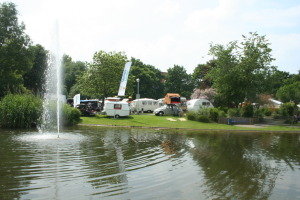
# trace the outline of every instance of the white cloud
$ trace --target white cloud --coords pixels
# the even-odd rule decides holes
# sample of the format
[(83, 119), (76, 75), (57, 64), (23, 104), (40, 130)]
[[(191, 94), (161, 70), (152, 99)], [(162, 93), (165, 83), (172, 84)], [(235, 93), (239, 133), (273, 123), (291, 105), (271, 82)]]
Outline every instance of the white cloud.
[(258, 0), (215, 0), (211, 1), (197, 0), (154, 0), (150, 1), (130, 0), (114, 0), (110, 1), (98, 0), (88, 0), (84, 1), (74, 0), (46, 0), (42, 1), (36, 0), (14, 0), (20, 13), (20, 19), (26, 23), (26, 31), (35, 43), (39, 43), (47, 48), (51, 47), (52, 42), (53, 24), (55, 20), (59, 18), (61, 47), (62, 51), (68, 54), (76, 60), (90, 61), (94, 52), (101, 50), (110, 51), (124, 51), (129, 55), (140, 59), (147, 64), (151, 64), (164, 70), (176, 64), (185, 66), (190, 73), (197, 64), (206, 62), (208, 58), (207, 54), (210, 42), (225, 44), (233, 40), (239, 40), (242, 34), (246, 34), (250, 31), (256, 31), (260, 34), (266, 34), (270, 41), (274, 50), (274, 55), (277, 59), (276, 64), (281, 65), (286, 64), (286, 70), (295, 72), (300, 47), (299, 42), (300, 4), (293, 6), (273, 6), (272, 1), (264, 1), (265, 6), (261, 6), (262, 2)]
[(292, 7), (284, 9), (273, 8), (260, 10), (248, 13), (246, 12), (243, 17), (243, 21), (254, 24), (260, 24), (260, 26), (267, 27), (276, 27), (281, 29), (289, 27), (292, 27), (299, 26), (300, 22), (300, 6), (294, 6), (296, 7)]
[(178, 1), (172, 0), (164, 0), (158, 7), (156, 11), (159, 14), (163, 16), (172, 17), (175, 15), (180, 13), (180, 3)]

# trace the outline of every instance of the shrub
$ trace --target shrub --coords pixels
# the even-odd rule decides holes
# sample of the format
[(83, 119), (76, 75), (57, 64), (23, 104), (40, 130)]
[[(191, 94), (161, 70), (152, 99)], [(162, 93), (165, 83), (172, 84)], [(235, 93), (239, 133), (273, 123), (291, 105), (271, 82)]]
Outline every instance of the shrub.
[(217, 108), (210, 108), (209, 111), (209, 116), (208, 116), (210, 120), (215, 121), (213, 122), (218, 122), (219, 116), (219, 109)]
[(207, 123), (210, 122), (209, 118), (207, 116), (198, 114), (197, 116), (196, 114), (196, 121), (203, 122)]
[(228, 109), (228, 116), (231, 117), (240, 117), (241, 115), (241, 110), (238, 108), (232, 108)]
[(222, 117), (226, 117), (226, 112), (222, 110), (219, 110), (219, 118)]
[(258, 121), (262, 121), (264, 116), (265, 109), (263, 108), (259, 108), (261, 109), (257, 109), (254, 111), (254, 115), (252, 115), (260, 120)]
[(190, 111), (189, 113), (188, 111), (186, 115), (188, 120), (203, 122), (208, 123), (210, 121), (208, 117), (208, 116), (202, 114), (198, 112), (196, 112)]
[(74, 108), (67, 104), (64, 104), (63, 109), (63, 115), (64, 123), (62, 123), (66, 126), (71, 126), (77, 124), (81, 121), (80, 116), (81, 116), (81, 112), (78, 109)]
[(290, 103), (285, 103), (281, 105), (278, 111), (278, 113), (281, 117), (285, 117), (292, 116), (297, 112), (297, 105), (296, 107), (294, 103), (292, 103), (288, 102)]
[(0, 105), (0, 125), (1, 127), (12, 128), (28, 128), (36, 125), (37, 124), (41, 114), (42, 110), (42, 103), (41, 99), (32, 95), (13, 95), (11, 94), (6, 96), (1, 100)]
[(243, 106), (242, 109), (242, 117), (253, 117), (254, 111), (254, 109), (252, 105), (251, 104), (247, 104)]
[(196, 112), (190, 111), (191, 112), (187, 112), (186, 115), (187, 119), (189, 120), (196, 121)]
[(263, 111), (264, 115), (267, 116), (271, 116), (272, 114), (272, 110), (269, 108), (264, 108)]

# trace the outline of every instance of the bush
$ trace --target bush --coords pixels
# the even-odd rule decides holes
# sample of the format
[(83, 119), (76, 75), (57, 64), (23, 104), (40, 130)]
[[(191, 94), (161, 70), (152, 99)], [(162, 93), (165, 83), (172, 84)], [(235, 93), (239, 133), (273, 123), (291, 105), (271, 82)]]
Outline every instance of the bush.
[(293, 116), (297, 111), (298, 110), (296, 105), (293, 103), (288, 102), (290, 103), (285, 103), (281, 105), (278, 111), (278, 114), (282, 117), (284, 117)]
[(263, 121), (264, 113), (265, 113), (265, 109), (263, 108), (259, 108), (261, 109), (256, 109), (254, 112), (254, 117), (258, 118), (260, 120), (258, 121)]
[(197, 114), (196, 117), (196, 121), (202, 122), (209, 123), (210, 121), (208, 117), (204, 115)]
[(81, 112), (78, 109), (74, 108), (67, 104), (64, 104), (63, 109), (63, 115), (64, 123), (62, 123), (66, 126), (71, 126), (77, 124), (81, 121), (80, 116), (81, 116)]
[(187, 119), (189, 120), (196, 121), (196, 112), (190, 111), (191, 112), (187, 112), (186, 115)]
[(221, 117), (227, 116), (225, 115), (227, 114), (223, 111), (217, 108), (202, 108), (195, 112), (188, 112), (187, 115), (186, 113), (187, 119), (196, 121), (207, 122), (211, 121), (218, 122), (220, 116)]
[(241, 115), (241, 110), (238, 108), (231, 108), (229, 109), (228, 110), (228, 117), (240, 117)]
[(42, 103), (41, 99), (32, 95), (12, 95), (12, 94), (5, 96), (0, 102), (0, 125), (1, 127), (12, 128), (28, 128), (34, 126), (39, 123), (38, 122), (42, 111)]
[(200, 122), (204, 122), (207, 123), (211, 121), (209, 120), (208, 116), (202, 114), (198, 112), (196, 112), (190, 111), (189, 113), (188, 111), (186, 115), (188, 120), (196, 121)]
[(269, 108), (263, 108), (263, 112), (265, 116), (271, 116), (272, 114), (272, 110)]
[(251, 104), (247, 104), (243, 106), (242, 109), (242, 117), (253, 117), (254, 111), (254, 109), (252, 105)]
[(219, 116), (219, 109), (217, 108), (210, 108), (209, 111), (209, 116), (208, 116), (210, 120), (215, 121), (213, 122), (218, 122)]

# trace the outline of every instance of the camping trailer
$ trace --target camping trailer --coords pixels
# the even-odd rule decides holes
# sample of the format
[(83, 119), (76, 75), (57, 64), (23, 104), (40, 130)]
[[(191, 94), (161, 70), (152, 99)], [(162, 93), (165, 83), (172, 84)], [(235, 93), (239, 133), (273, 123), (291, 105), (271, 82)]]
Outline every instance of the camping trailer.
[(190, 111), (197, 111), (202, 108), (205, 107), (213, 107), (212, 103), (206, 99), (202, 98), (200, 99), (194, 99), (187, 101), (187, 110)]
[(130, 115), (130, 111), (129, 104), (127, 102), (117, 101), (110, 101), (106, 100), (104, 104), (104, 108), (103, 109), (102, 114), (109, 116), (115, 116), (113, 117), (118, 118), (124, 116), (128, 116)]
[(159, 107), (159, 103), (158, 100), (146, 98), (142, 98), (144, 99), (137, 99), (132, 101), (131, 106), (133, 112), (152, 112), (157, 108)]

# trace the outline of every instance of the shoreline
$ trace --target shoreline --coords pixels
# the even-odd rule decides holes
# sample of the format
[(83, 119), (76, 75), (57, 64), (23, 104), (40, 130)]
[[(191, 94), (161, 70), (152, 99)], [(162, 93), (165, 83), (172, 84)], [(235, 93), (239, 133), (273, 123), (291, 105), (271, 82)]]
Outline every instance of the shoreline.
[(133, 126), (115, 125), (96, 124), (77, 124), (80, 126), (84, 126), (103, 127), (122, 128), (135, 128), (146, 129), (165, 130), (185, 130), (190, 131), (209, 132), (220, 132), (227, 133), (234, 132), (253, 133), (291, 133), (300, 134), (300, 131), (290, 131), (272, 130), (250, 130), (234, 129), (236, 130), (230, 129), (200, 129), (182, 128), (163, 127), (156, 127), (138, 126)]

